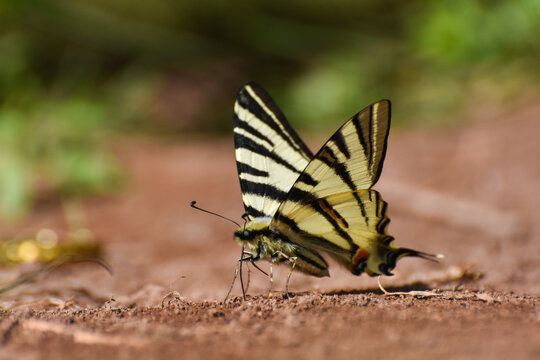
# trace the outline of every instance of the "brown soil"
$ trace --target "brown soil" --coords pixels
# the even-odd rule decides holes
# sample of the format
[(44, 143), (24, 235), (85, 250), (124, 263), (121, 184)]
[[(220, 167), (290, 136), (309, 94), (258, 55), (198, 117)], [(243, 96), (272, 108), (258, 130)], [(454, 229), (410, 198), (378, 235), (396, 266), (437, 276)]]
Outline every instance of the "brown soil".
[[(540, 359), (540, 225), (538, 221), (540, 186), (540, 106), (530, 106), (503, 116), (440, 130), (418, 130), (391, 134), (387, 159), (378, 188), (389, 205), (390, 233), (396, 237), (396, 244), (446, 256), (439, 264), (410, 258), (400, 261), (393, 276), (380, 279), (389, 291), (423, 291), (400, 295), (383, 295), (374, 278), (355, 277), (331, 262), (331, 278), (319, 279), (293, 273), (290, 298), (283, 297), (284, 281), (289, 269), (274, 267), (275, 282), (269, 295), (270, 282), (264, 274), (252, 269), (248, 299), (244, 303), (237, 283), (230, 299), (223, 303), (241, 249), (232, 240), (233, 224), (188, 208), (192, 199), (202, 206), (238, 220), (242, 212), (231, 141), (185, 141), (180, 144), (138, 139), (121, 142), (116, 149), (132, 178), (124, 193), (107, 199), (95, 199), (83, 203), (88, 226), (101, 241), (114, 274), (92, 264), (63, 266), (11, 291), (0, 298), (0, 359), (69, 358), (257, 358), (423, 358), (434, 357), (464, 359), (491, 358)], [(23, 224), (0, 224), (4, 238), (25, 229), (51, 228), (65, 232), (64, 217), (60, 205), (42, 204)], [(1, 284), (32, 268), (28, 265), (0, 269)]]

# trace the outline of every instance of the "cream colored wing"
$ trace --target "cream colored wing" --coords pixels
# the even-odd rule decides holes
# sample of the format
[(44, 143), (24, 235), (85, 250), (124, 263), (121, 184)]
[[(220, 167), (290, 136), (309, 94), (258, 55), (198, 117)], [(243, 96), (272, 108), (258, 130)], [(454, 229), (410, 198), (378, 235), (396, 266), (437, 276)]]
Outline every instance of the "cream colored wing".
[[(288, 123), (285, 117), (268, 94), (259, 86), (253, 83), (248, 83), (239, 93), (236, 100), (234, 111), (234, 138), (237, 166), (245, 209), (250, 218), (261, 217), (272, 217), (289, 192), (291, 188), (313, 156), (308, 148)], [(309, 175), (305, 175), (306, 181), (316, 184), (309, 180)]]

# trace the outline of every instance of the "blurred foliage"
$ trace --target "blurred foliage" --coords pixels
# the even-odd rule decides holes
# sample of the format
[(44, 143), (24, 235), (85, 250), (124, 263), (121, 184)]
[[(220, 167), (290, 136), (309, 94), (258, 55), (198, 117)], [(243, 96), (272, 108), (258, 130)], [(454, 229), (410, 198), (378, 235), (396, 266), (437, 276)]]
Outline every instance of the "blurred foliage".
[(292, 120), (311, 129), (333, 128), (362, 107), (382, 98), (391, 98), (394, 106), (394, 123), (439, 123), (458, 118), (468, 109), (495, 107), (537, 91), (540, 45), (540, 3), (536, 0), (474, 0), (408, 1), (388, 0), (284, 1), (156, 0), (149, 2), (121, 0), (3, 0), (0, 4), (0, 214), (13, 217), (26, 213), (37, 196), (45, 190), (67, 197), (77, 197), (115, 190), (121, 182), (121, 172), (105, 146), (111, 136), (128, 131), (173, 133), (230, 128), (230, 115), (236, 91), (247, 81), (255, 80), (268, 89)]
[(14, 217), (25, 213), (31, 205), (37, 190), (46, 193), (57, 192), (65, 196), (79, 196), (87, 194), (105, 193), (119, 185), (121, 180), (120, 171), (113, 158), (100, 144), (100, 137), (107, 114), (106, 107), (102, 104), (75, 98), (69, 98), (61, 101), (45, 101), (41, 99), (34, 104), (29, 103), (22, 106), (5, 106), (0, 112), (0, 210)]

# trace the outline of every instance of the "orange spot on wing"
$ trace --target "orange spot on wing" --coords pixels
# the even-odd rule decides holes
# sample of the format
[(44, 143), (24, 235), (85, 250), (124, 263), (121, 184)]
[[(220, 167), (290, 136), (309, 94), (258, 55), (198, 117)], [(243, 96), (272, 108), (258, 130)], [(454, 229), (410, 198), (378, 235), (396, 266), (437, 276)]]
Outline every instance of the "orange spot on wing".
[(348, 228), (348, 224), (345, 222), (343, 218), (338, 218), (336, 219), (343, 228)]
[(345, 228), (349, 228), (348, 224), (339, 213), (332, 208), (328, 206), (326, 202), (322, 200), (319, 200), (319, 204), (323, 210), (339, 223), (341, 227)]
[(319, 204), (323, 210), (327, 212), (331, 211), (331, 209), (327, 206), (325, 201), (321, 200), (318, 200)]
[(353, 257), (352, 262), (353, 266), (357, 266), (359, 262), (368, 258), (369, 256), (369, 252), (362, 248), (359, 248)]

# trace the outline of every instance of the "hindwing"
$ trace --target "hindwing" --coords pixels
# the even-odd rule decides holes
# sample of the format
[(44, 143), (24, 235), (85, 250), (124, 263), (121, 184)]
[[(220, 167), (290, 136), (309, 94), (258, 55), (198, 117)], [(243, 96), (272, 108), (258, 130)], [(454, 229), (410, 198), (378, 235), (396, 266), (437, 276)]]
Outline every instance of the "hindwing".
[[(358, 190), (330, 195), (323, 198), (311, 197), (305, 199), (301, 206), (296, 206), (293, 211), (285, 215), (279, 212), (273, 220), (271, 226), (299, 245), (307, 248), (325, 251), (330, 254), (354, 273), (361, 273), (365, 266), (372, 265), (368, 269), (378, 269), (381, 263), (389, 262), (389, 268), (393, 268), (396, 262), (388, 257), (390, 248), (393, 238), (386, 233), (389, 220), (386, 213), (387, 205), (382, 199), (379, 193), (374, 190)], [(362, 208), (359, 207), (359, 200), (362, 204)]]

